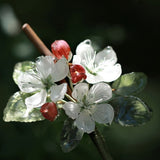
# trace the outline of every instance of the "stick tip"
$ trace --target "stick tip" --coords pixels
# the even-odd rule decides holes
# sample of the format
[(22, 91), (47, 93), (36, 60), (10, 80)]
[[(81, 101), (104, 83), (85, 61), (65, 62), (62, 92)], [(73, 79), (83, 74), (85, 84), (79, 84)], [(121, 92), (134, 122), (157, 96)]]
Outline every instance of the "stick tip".
[(30, 26), (28, 25), (30, 24), (27, 23), (23, 24), (22, 29), (23, 30), (24, 30)]

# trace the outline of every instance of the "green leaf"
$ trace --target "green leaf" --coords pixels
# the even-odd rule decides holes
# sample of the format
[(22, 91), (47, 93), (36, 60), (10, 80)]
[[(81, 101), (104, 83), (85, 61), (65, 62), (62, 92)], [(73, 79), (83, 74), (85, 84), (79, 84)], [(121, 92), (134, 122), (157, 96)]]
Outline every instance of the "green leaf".
[(24, 117), (24, 115), (26, 111), (27, 108), (24, 102), (24, 99), (29, 96), (31, 95), (29, 94), (23, 93), (23, 94), (20, 92), (16, 92), (9, 100), (5, 109), (4, 110), (4, 115), (3, 120), (6, 122), (14, 121), (19, 122), (32, 122), (44, 120), (44, 118), (39, 110), (40, 109), (34, 109), (30, 112), (28, 117)]
[(33, 69), (35, 69), (35, 63), (31, 61), (23, 61), (25, 62), (20, 62), (15, 65), (13, 74), (13, 78), (16, 84), (17, 84), (17, 80), (19, 76), (21, 73), (21, 72), (25, 72), (28, 71), (33, 72)]
[(141, 125), (145, 123), (151, 119), (152, 112), (151, 111), (144, 102), (140, 99), (136, 97), (130, 96), (126, 96), (124, 97), (120, 96), (112, 99), (111, 104), (115, 111), (115, 119), (114, 119), (116, 123), (118, 123), (123, 126), (137, 126)]
[(65, 119), (64, 125), (61, 136), (61, 147), (64, 153), (65, 152), (69, 152), (73, 150), (79, 143), (82, 138), (84, 133), (83, 131), (78, 129), (74, 124), (74, 121), (71, 119), (67, 119), (66, 121)]
[(126, 74), (123, 75), (115, 81), (113, 82), (112, 87), (114, 90), (115, 88), (115, 93), (119, 95), (127, 95), (136, 94), (140, 92), (145, 88), (147, 81), (147, 77), (144, 73), (140, 72), (134, 72)]

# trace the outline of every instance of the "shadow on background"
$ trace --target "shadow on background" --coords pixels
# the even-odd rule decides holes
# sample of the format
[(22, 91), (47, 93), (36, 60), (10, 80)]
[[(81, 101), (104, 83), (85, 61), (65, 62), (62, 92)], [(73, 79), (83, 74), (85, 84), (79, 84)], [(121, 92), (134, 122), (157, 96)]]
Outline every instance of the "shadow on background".
[(77, 45), (83, 40), (88, 38), (92, 40), (94, 45), (97, 50), (103, 49), (106, 45), (111, 45), (117, 53), (119, 63), (122, 65), (123, 73), (134, 71), (136, 72), (141, 71), (147, 74), (149, 78), (147, 87), (140, 96), (144, 99), (153, 110), (153, 119), (145, 125), (140, 127), (132, 127), (126, 128), (113, 124), (105, 135), (108, 145), (115, 160), (149, 160), (160, 159), (159, 153), (160, 145), (160, 127), (159, 123), (160, 119), (159, 97), (160, 83), (159, 61), (160, 23), (160, 0), (148, 0), (100, 1), (96, 2), (92, 1), (69, 1), (47, 0), (43, 1), (33, 0), (24, 1), (16, 0), (0, 0), (0, 54), (1, 52), (0, 65), (1, 68), (0, 73), (0, 101), (0, 160), (20, 159), (27, 160), (60, 160), (64, 159), (69, 160), (91, 159), (96, 160), (100, 158), (95, 148), (86, 134), (81, 143), (73, 152), (66, 154), (62, 153), (59, 144), (59, 137), (64, 120), (59, 119), (52, 123), (46, 121), (34, 123), (4, 123), (2, 119), (3, 115), (3, 110), (10, 96), (18, 90), (12, 79), (13, 67), (17, 62), (27, 60), (34, 60), (39, 54), (30, 42), (21, 31), (20, 27), (25, 22), (29, 23), (49, 48), (51, 43), (57, 39), (63, 39), (67, 41), (71, 47), (73, 54)]

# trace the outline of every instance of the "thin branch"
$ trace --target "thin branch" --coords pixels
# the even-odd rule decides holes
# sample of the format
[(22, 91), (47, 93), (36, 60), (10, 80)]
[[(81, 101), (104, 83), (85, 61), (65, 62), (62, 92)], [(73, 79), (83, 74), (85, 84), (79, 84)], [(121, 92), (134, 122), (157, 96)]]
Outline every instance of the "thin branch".
[(47, 56), (51, 56), (54, 57), (54, 56), (50, 51), (41, 40), (30, 26), (29, 24), (25, 23), (22, 27), (22, 29), (27, 36), (34, 45), (38, 50), (39, 52)]
[(95, 145), (101, 156), (103, 160), (113, 160), (112, 156), (110, 154), (107, 146), (105, 141), (103, 137), (99, 132), (97, 129), (97, 127), (94, 132), (90, 133), (89, 135)]

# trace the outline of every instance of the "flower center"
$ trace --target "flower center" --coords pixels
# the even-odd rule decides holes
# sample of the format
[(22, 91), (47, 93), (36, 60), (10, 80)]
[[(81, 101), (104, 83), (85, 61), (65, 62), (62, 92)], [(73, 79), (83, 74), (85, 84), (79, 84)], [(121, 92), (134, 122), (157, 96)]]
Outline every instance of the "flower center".
[(44, 85), (46, 90), (48, 91), (51, 87), (53, 84), (54, 86), (53, 80), (52, 82), (52, 77), (50, 75), (46, 78), (48, 79), (42, 80), (42, 81)]
[(79, 102), (79, 104), (81, 107), (81, 111), (84, 109), (89, 110), (90, 107), (88, 101), (85, 99), (87, 98), (85, 94), (81, 102)]

